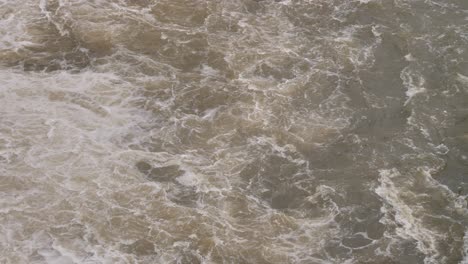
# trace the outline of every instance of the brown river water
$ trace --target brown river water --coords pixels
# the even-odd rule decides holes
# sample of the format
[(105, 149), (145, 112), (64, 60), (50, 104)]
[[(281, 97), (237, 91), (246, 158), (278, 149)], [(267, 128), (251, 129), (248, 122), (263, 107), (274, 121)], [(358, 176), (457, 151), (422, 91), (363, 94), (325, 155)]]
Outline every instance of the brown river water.
[(19, 264), (222, 263), (379, 264), (468, 264), (468, 0), (0, 0), (0, 264)]

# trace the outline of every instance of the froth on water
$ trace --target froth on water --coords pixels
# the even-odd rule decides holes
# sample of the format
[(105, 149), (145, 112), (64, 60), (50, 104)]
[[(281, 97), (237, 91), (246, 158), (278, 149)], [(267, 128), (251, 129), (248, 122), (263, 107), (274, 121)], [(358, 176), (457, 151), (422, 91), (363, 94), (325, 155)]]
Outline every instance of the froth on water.
[(87, 1), (51, 0), (29, 1), (0, 0), (0, 263), (378, 263), (468, 263), (468, 175), (468, 123), (467, 6), (464, 0), (452, 0), (441, 3), (421, 0), (311, 1), (137, 0)]

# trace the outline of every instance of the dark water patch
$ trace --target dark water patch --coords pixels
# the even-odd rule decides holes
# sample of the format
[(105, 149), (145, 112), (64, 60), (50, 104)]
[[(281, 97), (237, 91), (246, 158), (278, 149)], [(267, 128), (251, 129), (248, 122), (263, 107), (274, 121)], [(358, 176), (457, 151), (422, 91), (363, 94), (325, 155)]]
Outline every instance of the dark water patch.
[[(374, 197), (362, 195), (361, 203), (356, 202), (355, 198), (353, 202), (346, 199), (335, 199), (335, 201), (339, 203), (340, 207), (347, 208), (338, 214), (335, 219), (340, 225), (345, 233), (357, 234), (358, 233), (366, 233), (369, 239), (378, 240), (382, 238), (387, 227), (381, 223), (383, 215), (380, 211), (380, 206), (383, 204), (374, 196)], [(366, 202), (370, 205), (367, 207), (362, 206), (362, 202)], [(357, 195), (357, 190), (354, 191)]]
[(140, 239), (128, 245), (123, 245), (121, 246), (121, 250), (127, 253), (132, 254), (139, 256), (153, 255), (157, 255), (153, 243), (145, 239)]
[(151, 0), (125, 0), (128, 6), (135, 6), (144, 7), (148, 7), (154, 4), (155, 3)]
[(324, 250), (329, 258), (338, 259), (348, 259), (352, 252), (352, 250), (346, 246), (342, 245), (342, 242), (338, 239), (333, 239), (331, 240), (326, 242), (324, 248)]
[(306, 73), (310, 69), (309, 64), (305, 61), (294, 57), (290, 55), (288, 56), (277, 56), (272, 58), (257, 65), (253, 73), (256, 76), (273, 79), (279, 82), (284, 82), (288, 80), (294, 79), (296, 77)]
[(363, 84), (363, 90), (383, 98), (388, 97), (403, 98), (405, 92), (400, 75), (402, 70), (408, 64), (403, 57), (408, 53), (405, 39), (394, 34), (390, 33), (385, 33), (382, 37), (382, 43), (376, 48), (374, 53), (375, 61), (371, 69), (360, 72), (359, 77)]
[(216, 108), (222, 107), (226, 107), (233, 104), (238, 100), (239, 96), (237, 96), (229, 89), (233, 89), (233, 87), (227, 86), (222, 84), (212, 83), (217, 86), (212, 86), (204, 85), (200, 87), (195, 87), (187, 88), (186, 92), (176, 98), (174, 102), (176, 107), (180, 111), (182, 111), (187, 114), (193, 114), (198, 115), (202, 117), (207, 114), (210, 110), (214, 111), (223, 110)]
[[(281, 157), (272, 155), (262, 160), (257, 161), (248, 165), (241, 171), (239, 175), (244, 182), (245, 189), (257, 195), (267, 202), (273, 209), (290, 209), (303, 207), (304, 199), (314, 191), (314, 186), (310, 184), (305, 184), (309, 177), (301, 172), (298, 166)], [(304, 180), (304, 184), (300, 183)]]
[(200, 264), (202, 263), (202, 259), (196, 254), (190, 250), (188, 248), (187, 250), (183, 250), (183, 251), (177, 259), (175, 263), (180, 264)]
[(181, 168), (177, 165), (173, 165), (158, 167), (154, 167), (148, 163), (143, 161), (141, 161), (136, 164), (137, 169), (146, 176), (149, 180), (153, 181), (164, 182), (169, 182), (173, 181), (178, 177), (184, 174), (184, 171), (180, 169)]
[(363, 137), (372, 138), (381, 142), (385, 142), (400, 136), (405, 130), (407, 125), (407, 121), (411, 114), (410, 110), (402, 106), (401, 102), (398, 101), (394, 102), (389, 101), (387, 107), (383, 108), (371, 108), (367, 110), (358, 112), (356, 115), (356, 119), (353, 125), (351, 132)]
[(359, 234), (351, 236), (347, 237), (346, 237), (342, 240), (342, 244), (347, 247), (352, 248), (358, 248), (367, 246), (372, 243), (372, 240), (366, 238)]
[(171, 184), (166, 190), (167, 196), (169, 200), (179, 205), (187, 207), (196, 207), (198, 202), (200, 198), (200, 195), (195, 187), (190, 186), (186, 186), (179, 184)]
[(417, 247), (417, 243), (414, 241), (408, 240), (410, 241), (402, 241), (397, 250), (400, 251), (396, 254), (395, 255), (395, 259), (396, 259), (401, 263), (424, 263), (425, 256), (424, 255)]
[(31, 44), (21, 47), (17, 51), (8, 53), (0, 53), (0, 63), (9, 67), (13, 67), (17, 66), (26, 71), (36, 71), (49, 72), (61, 70), (79, 70), (89, 67), (96, 58), (102, 57), (112, 53), (112, 44), (104, 32), (94, 31), (91, 29), (84, 32), (76, 29), (71, 25), (65, 24), (64, 27), (66, 34), (62, 33), (55, 25), (50, 22), (44, 21), (37, 21), (28, 28), (29, 32), (33, 37)]
[(354, 153), (353, 150), (352, 143), (347, 142), (342, 138), (340, 138), (335, 141), (328, 144), (326, 148), (320, 146), (304, 144), (298, 147), (298, 150), (306, 157), (310, 164), (310, 167), (317, 170), (327, 170), (331, 169), (338, 170), (345, 168), (348, 168), (353, 165), (353, 157)]
[(200, 195), (195, 187), (191, 186), (186, 186), (178, 182), (177, 178), (187, 173), (181, 169), (179, 165), (158, 166), (154, 166), (144, 161), (140, 161), (136, 163), (137, 169), (150, 181), (165, 183), (164, 187), (166, 194), (167, 198), (171, 201), (179, 205), (188, 207), (192, 207), (196, 206), (199, 199), (200, 199)]
[(371, 259), (373, 260), (363, 260), (362, 263), (365, 264), (372, 264), (376, 263), (383, 264), (399, 264), (403, 262), (399, 262), (392, 257), (388, 256), (377, 256), (374, 258)]
[(174, 24), (182, 26), (191, 27), (199, 27), (205, 24), (205, 20), (209, 14), (209, 8), (208, 10), (209, 3), (205, 1), (177, 0), (165, 0), (163, 1), (159, 1), (153, 5), (152, 12), (156, 19), (164, 23), (170, 24)]
[(445, 138), (444, 142), (448, 147), (449, 151), (444, 157), (446, 163), (444, 167), (433, 176), (443, 184), (448, 186), (452, 191), (461, 195), (468, 195), (468, 174), (466, 173), (468, 170), (468, 120), (462, 115), (454, 121), (453, 126), (450, 126), (446, 133), (450, 135)]

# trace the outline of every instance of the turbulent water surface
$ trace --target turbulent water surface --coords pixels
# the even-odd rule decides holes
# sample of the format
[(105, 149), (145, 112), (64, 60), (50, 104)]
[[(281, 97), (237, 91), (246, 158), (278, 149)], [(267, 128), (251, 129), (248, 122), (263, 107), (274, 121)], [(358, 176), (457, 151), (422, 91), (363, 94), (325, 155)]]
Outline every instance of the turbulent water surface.
[(0, 263), (12, 264), (31, 263), (69, 264), (74, 263), (324, 263), (441, 264), (468, 263), (468, 0), (53, 0), (0, 0)]

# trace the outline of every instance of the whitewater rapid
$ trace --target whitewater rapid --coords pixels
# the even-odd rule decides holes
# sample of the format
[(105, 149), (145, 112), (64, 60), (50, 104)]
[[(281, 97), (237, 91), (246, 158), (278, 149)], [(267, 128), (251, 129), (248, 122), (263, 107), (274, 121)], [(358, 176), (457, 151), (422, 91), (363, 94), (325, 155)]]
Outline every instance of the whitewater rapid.
[(343, 1), (325, 0), (83, 0), (0, 0), (0, 263), (96, 264), (109, 263), (407, 263), (442, 264), (468, 263), (468, 6), (466, 1), (390, 0)]

